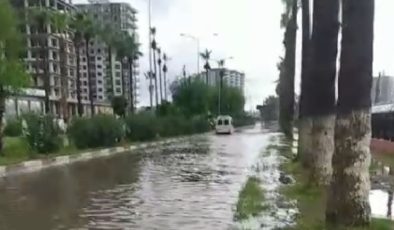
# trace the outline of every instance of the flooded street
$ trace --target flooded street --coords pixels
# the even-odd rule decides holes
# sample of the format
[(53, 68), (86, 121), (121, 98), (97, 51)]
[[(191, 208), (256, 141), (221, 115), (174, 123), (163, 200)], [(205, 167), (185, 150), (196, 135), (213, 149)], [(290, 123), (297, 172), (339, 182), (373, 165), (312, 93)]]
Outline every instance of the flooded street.
[(150, 149), (130, 154), (122, 154), (111, 158), (95, 160), (47, 170), (33, 174), (4, 179), (0, 186), (0, 229), (170, 229), (237, 229), (238, 224), (234, 223), (234, 209), (239, 193), (259, 155), (266, 147), (272, 134), (258, 128), (242, 130), (230, 136), (210, 135), (195, 137), (184, 143), (167, 145), (156, 149)]

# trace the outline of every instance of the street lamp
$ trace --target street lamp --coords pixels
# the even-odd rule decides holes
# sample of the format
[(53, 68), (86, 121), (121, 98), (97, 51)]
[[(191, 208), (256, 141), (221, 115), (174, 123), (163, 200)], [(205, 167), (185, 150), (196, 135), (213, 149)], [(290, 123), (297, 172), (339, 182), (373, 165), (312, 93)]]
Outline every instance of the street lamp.
[(230, 56), (225, 58), (214, 60), (217, 61), (219, 68), (219, 84), (218, 89), (219, 87), (218, 94), (218, 116), (220, 116), (221, 112), (221, 90), (223, 82), (224, 74), (224, 69), (225, 61), (227, 60), (234, 59), (234, 57), (232, 56)]
[[(197, 73), (199, 76), (200, 72), (200, 38), (196, 37), (196, 36), (184, 33), (181, 33), (180, 36), (187, 38), (189, 38), (195, 41), (197, 45)], [(218, 36), (218, 33), (213, 33), (213, 36)]]

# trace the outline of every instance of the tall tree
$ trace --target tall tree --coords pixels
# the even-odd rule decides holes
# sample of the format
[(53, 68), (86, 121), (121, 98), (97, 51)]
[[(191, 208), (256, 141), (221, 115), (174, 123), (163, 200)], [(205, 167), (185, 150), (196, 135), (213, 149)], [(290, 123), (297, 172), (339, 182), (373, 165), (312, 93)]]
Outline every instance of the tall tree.
[(295, 86), (294, 79), (295, 75), (296, 47), (297, 21), (297, 17), (298, 7), (297, 0), (283, 0), (285, 7), (285, 11), (282, 15), (281, 26), (285, 28), (284, 41), (285, 52), (285, 56), (283, 60), (283, 67), (280, 73), (279, 91), (280, 105), (280, 115), (279, 120), (281, 128), (287, 137), (292, 138), (293, 134), (293, 121), (294, 117), (295, 95), (294, 90)]
[(168, 70), (167, 63), (168, 58), (165, 52), (163, 55), (163, 62), (164, 60), (163, 69), (163, 73), (164, 89), (164, 100), (167, 101), (167, 72)]
[(343, 21), (340, 66), (338, 85), (338, 95), (337, 114), (335, 132), (335, 150), (332, 162), (333, 168), (333, 175), (327, 202), (326, 221), (334, 225), (357, 226), (369, 225), (371, 218), (371, 211), (369, 203), (370, 178), (369, 169), (371, 158), (370, 152), (371, 130), (371, 87), (372, 79), (374, 19), (374, 0), (343, 0), (342, 5), (342, 17)]
[(154, 70), (153, 77), (154, 75), (155, 92), (155, 96), (156, 108), (159, 104), (158, 95), (158, 89), (157, 72), (157, 64), (156, 55), (157, 43), (154, 37), (156, 33), (156, 30), (153, 27), (152, 31), (154, 29), (154, 32), (152, 32), (153, 38), (151, 46), (152, 48), (153, 56), (154, 66)]
[(114, 55), (113, 55), (116, 50), (116, 42), (119, 35), (119, 31), (113, 28), (110, 23), (105, 23), (100, 29), (99, 37), (100, 35), (100, 37), (106, 45), (108, 56), (108, 63), (106, 84), (106, 88), (107, 94), (111, 95), (111, 98), (114, 97), (114, 92), (115, 86), (114, 88), (113, 67), (113, 59)]
[(77, 107), (77, 112), (79, 116), (83, 116), (84, 111), (83, 109), (81, 91), (81, 64), (80, 66), (81, 49), (83, 44), (83, 40), (85, 15), (82, 13), (76, 13), (78, 14), (74, 15), (70, 21), (70, 28), (73, 32), (73, 36), (72, 39), (74, 46), (75, 50), (76, 62), (76, 85)]
[(200, 53), (200, 55), (205, 61), (204, 68), (206, 72), (206, 84), (209, 84), (209, 71), (211, 67), (210, 66), (209, 61), (211, 57), (212, 51), (207, 49), (202, 53)]
[(127, 57), (129, 69), (129, 78), (130, 98), (130, 110), (133, 114), (136, 104), (135, 106), (134, 99), (134, 92), (136, 87), (134, 87), (135, 83), (134, 68), (133, 69), (136, 59), (137, 61), (141, 55), (142, 57), (142, 53), (140, 51), (140, 44), (136, 42), (134, 35), (130, 36), (127, 36), (126, 41), (125, 39), (126, 45), (126, 49), (128, 54)]
[(157, 51), (158, 59), (157, 61), (159, 73), (159, 85), (160, 97), (160, 101), (163, 102), (163, 97), (162, 80), (162, 66), (161, 68), (162, 64), (161, 54), (161, 50), (158, 46)]
[(90, 59), (90, 42), (94, 39), (97, 34), (97, 30), (98, 28), (95, 24), (91, 16), (89, 15), (85, 15), (83, 22), (84, 28), (83, 35), (85, 46), (85, 51), (87, 60), (88, 84), (89, 92), (90, 110), (91, 116), (95, 116), (95, 110), (93, 92), (93, 87), (94, 81), (93, 83), (92, 68), (92, 63)]
[(312, 153), (303, 157), (303, 162), (310, 161), (312, 181), (318, 184), (328, 184), (332, 173), (331, 161), (334, 150), (335, 103), (335, 82), (337, 70), (336, 65), (338, 42), (339, 18), (339, 0), (314, 0), (313, 21), (312, 48), (312, 56), (310, 72), (310, 76), (305, 83), (305, 102), (303, 112), (306, 119), (312, 121), (312, 127), (310, 139)]
[(310, 76), (309, 72), (311, 49), (311, 31), (310, 8), (310, 0), (301, 0), (302, 8), (302, 50), (301, 83), (301, 87), (299, 109), (299, 126), (298, 149), (297, 158), (303, 160), (303, 165), (307, 167), (309, 161), (305, 161), (311, 153), (311, 143), (310, 139), (312, 128), (312, 121), (304, 116), (304, 110), (306, 98), (305, 99), (306, 89), (306, 82)]
[(21, 39), (22, 37), (17, 30), (18, 26), (16, 19), (16, 15), (8, 0), (0, 0), (0, 154), (2, 153), (3, 147), (3, 117), (5, 110), (5, 102), (7, 97), (28, 84), (28, 77), (23, 66), (22, 62), (19, 58), (21, 45)]
[[(44, 102), (45, 106), (45, 113), (52, 113), (52, 107), (50, 103), (51, 86), (50, 83), (49, 57), (48, 44), (48, 40), (49, 26), (53, 21), (54, 11), (45, 6), (45, 2), (39, 1), (38, 6), (31, 7), (26, 11), (27, 18), (27, 22), (32, 25), (36, 28), (35, 33), (31, 33), (31, 39), (38, 42), (39, 46), (39, 50), (36, 54), (36, 78), (42, 77), (44, 92), (45, 90), (45, 98)], [(40, 69), (42, 69), (42, 74), (40, 73)]]

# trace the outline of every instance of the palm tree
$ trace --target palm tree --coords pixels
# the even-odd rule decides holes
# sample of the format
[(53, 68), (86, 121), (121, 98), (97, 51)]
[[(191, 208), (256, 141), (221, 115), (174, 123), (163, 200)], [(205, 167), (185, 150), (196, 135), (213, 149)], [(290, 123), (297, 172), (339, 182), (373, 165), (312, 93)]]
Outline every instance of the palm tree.
[(167, 65), (167, 61), (168, 59), (166, 53), (164, 53), (163, 56), (163, 60), (164, 62), (163, 67), (162, 71), (163, 69), (163, 73), (164, 89), (164, 100), (167, 101), (167, 77), (166, 77), (168, 69)]
[(113, 53), (115, 50), (116, 39), (117, 39), (119, 35), (119, 31), (115, 29), (109, 24), (105, 24), (104, 26), (100, 28), (100, 33), (99, 35), (101, 39), (105, 42), (107, 48), (108, 58), (108, 64), (107, 73), (108, 79), (106, 79), (107, 84), (106, 90), (108, 95), (109, 94), (112, 98), (114, 95), (114, 82), (112, 70), (113, 70)]
[(42, 77), (45, 94), (44, 105), (45, 103), (45, 114), (52, 113), (52, 108), (50, 102), (51, 87), (50, 82), (50, 75), (49, 68), (47, 36), (48, 32), (48, 25), (52, 23), (53, 17), (54, 12), (50, 9), (46, 7), (44, 3), (40, 1), (38, 6), (29, 8), (26, 13), (27, 17), (27, 21), (32, 25), (36, 27), (36, 33), (31, 33), (32, 40), (38, 41), (39, 47), (39, 51), (37, 56), (36, 54), (36, 61), (38, 62), (36, 65), (36, 78), (40, 76), (40, 66), (43, 71)]
[(202, 53), (200, 53), (200, 55), (205, 61), (204, 69), (206, 70), (206, 83), (208, 86), (209, 82), (209, 74), (210, 66), (209, 62), (212, 52), (212, 51), (207, 49)]
[(282, 15), (281, 26), (285, 28), (284, 43), (285, 49), (284, 66), (283, 70), (280, 74), (280, 91), (279, 95), (280, 101), (280, 117), (279, 119), (281, 128), (287, 137), (292, 138), (293, 132), (294, 106), (295, 105), (294, 92), (295, 84), (294, 84), (296, 52), (296, 44), (297, 22), (297, 15), (298, 9), (297, 0), (282, 0), (285, 4), (285, 11)]
[(374, 11), (374, 0), (347, 0), (342, 2), (342, 17), (343, 21), (339, 79), (338, 80), (338, 91), (337, 114), (335, 132), (335, 150), (332, 162), (333, 168), (333, 176), (328, 195), (326, 215), (326, 221), (335, 225), (344, 225), (348, 227), (369, 225), (371, 218), (371, 211), (369, 203), (369, 196), (370, 184), (369, 169), (371, 157), (370, 151), (371, 129), (371, 94), (373, 51)]
[(307, 119), (312, 121), (312, 128), (310, 137), (312, 154), (305, 156), (310, 161), (312, 180), (318, 184), (329, 184), (332, 171), (331, 162), (334, 149), (335, 106), (335, 82), (337, 70), (336, 66), (339, 23), (339, 0), (333, 0), (329, 1), (321, 0), (314, 1), (313, 20), (312, 48), (313, 52), (311, 61), (310, 76), (306, 79), (305, 86), (305, 94), (304, 115)]
[(159, 74), (159, 83), (160, 99), (161, 103), (163, 102), (163, 98), (162, 81), (162, 69), (161, 64), (162, 66), (161, 53), (161, 49), (159, 48), (157, 48), (157, 52), (158, 58), (157, 62), (158, 66)]
[[(151, 46), (152, 48), (154, 64), (154, 72), (153, 74), (155, 82), (155, 96), (156, 106), (160, 105), (159, 104), (158, 97), (158, 89), (157, 72), (157, 66), (156, 55), (157, 43), (155, 39), (156, 38), (153, 38)], [(156, 33), (152, 33), (154, 37), (155, 34)]]
[(219, 82), (218, 97), (218, 116), (221, 115), (221, 96), (223, 85), (224, 71), (225, 60), (223, 59), (218, 61), (218, 66), (220, 70)]
[(93, 93), (93, 87), (92, 72), (91, 74), (92, 67), (90, 59), (90, 41), (96, 36), (98, 27), (94, 24), (93, 20), (89, 15), (85, 15), (83, 23), (84, 24), (83, 37), (85, 44), (85, 50), (87, 61), (88, 82), (89, 94), (90, 108), (91, 116), (95, 116), (95, 111)]
[(67, 59), (67, 47), (68, 45), (65, 36), (67, 32), (69, 21), (69, 16), (64, 13), (57, 13), (59, 14), (54, 14), (53, 19), (53, 25), (57, 31), (57, 35), (59, 39), (60, 55), (59, 54), (60, 60), (60, 71), (61, 77), (60, 75), (61, 83), (60, 89), (61, 95), (61, 106), (63, 114), (64, 121), (68, 122), (68, 107), (67, 100), (69, 92), (68, 89), (68, 82)]
[(304, 115), (305, 100), (307, 99), (305, 95), (306, 93), (306, 83), (310, 75), (308, 73), (310, 61), (311, 32), (310, 17), (310, 4), (309, 0), (302, 0), (302, 56), (301, 79), (301, 89), (299, 107), (299, 126), (298, 151), (297, 158), (301, 159), (303, 166), (308, 167), (308, 160), (312, 150), (311, 145), (310, 138), (312, 126), (311, 121), (307, 119)]
[(116, 37), (114, 42), (116, 53), (118, 60), (121, 64), (121, 74), (122, 90), (122, 94), (124, 98), (128, 98), (126, 96), (126, 85), (124, 73), (124, 69), (126, 68), (126, 60), (129, 54), (128, 50), (127, 49), (127, 43), (126, 45), (127, 40), (127, 36), (128, 36), (126, 32), (120, 32)]
[(141, 55), (142, 57), (142, 53), (140, 51), (140, 44), (136, 42), (136, 40), (134, 34), (131, 36), (127, 36), (126, 43), (126, 49), (128, 53), (127, 60), (128, 60), (129, 72), (129, 77), (130, 97), (130, 110), (133, 114), (135, 108), (134, 101), (134, 89), (135, 91), (134, 83), (135, 85), (134, 78), (134, 71), (133, 67), (136, 60), (138, 60)]
[(77, 13), (71, 20), (69, 25), (71, 30), (73, 31), (73, 35), (72, 40), (74, 45), (76, 58), (76, 84), (77, 106), (77, 111), (79, 116), (83, 116), (84, 111), (82, 103), (81, 88), (81, 67), (80, 62), (81, 50), (83, 43), (84, 36), (85, 14), (81, 13)]

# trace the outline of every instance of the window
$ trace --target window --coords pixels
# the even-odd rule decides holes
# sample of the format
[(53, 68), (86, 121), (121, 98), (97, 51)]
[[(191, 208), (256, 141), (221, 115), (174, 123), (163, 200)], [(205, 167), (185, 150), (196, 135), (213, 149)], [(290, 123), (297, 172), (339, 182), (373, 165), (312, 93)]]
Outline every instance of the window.
[(102, 88), (98, 88), (98, 92), (103, 92), (103, 89)]
[(86, 62), (86, 57), (83, 57), (82, 60), (84, 62)]
[(115, 84), (119, 86), (120, 84), (121, 86), (121, 81), (120, 80), (116, 80), (115, 83)]
[(87, 89), (85, 87), (83, 90), (83, 93), (87, 93)]
[(83, 65), (83, 70), (86, 70), (87, 68), (87, 66), (85, 65)]
[(120, 69), (121, 68), (120, 64), (116, 64), (115, 67), (116, 69)]
[(102, 76), (102, 72), (97, 72), (97, 76), (101, 77)]
[(229, 120), (227, 119), (225, 120), (224, 121), (224, 125), (229, 125)]
[(102, 84), (103, 83), (102, 80), (98, 80), (98, 84)]
[(102, 65), (97, 65), (97, 68), (101, 69), (102, 67)]
[(101, 56), (98, 56), (97, 59), (99, 61), (103, 60), (102, 59)]
[(222, 125), (223, 123), (221, 119), (220, 118), (217, 122), (218, 125)]
[(116, 92), (119, 93), (121, 93), (121, 88), (116, 88)]
[(86, 78), (87, 78), (87, 73), (83, 73), (83, 77)]
[(52, 56), (54, 60), (57, 60), (58, 54), (57, 56), (57, 52), (52, 52)]
[(100, 54), (101, 53), (101, 49), (99, 49), (101, 48), (97, 49), (97, 53)]
[(82, 98), (85, 100), (89, 100), (88, 99), (86, 96)]
[(83, 81), (83, 85), (86, 86), (87, 86), (87, 81)]
[(99, 100), (103, 100), (103, 96), (99, 96)]
[(121, 76), (120, 72), (116, 72), (116, 77), (120, 77)]
[(58, 47), (57, 46), (57, 40), (55, 39), (51, 39), (52, 46)]

